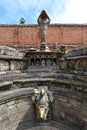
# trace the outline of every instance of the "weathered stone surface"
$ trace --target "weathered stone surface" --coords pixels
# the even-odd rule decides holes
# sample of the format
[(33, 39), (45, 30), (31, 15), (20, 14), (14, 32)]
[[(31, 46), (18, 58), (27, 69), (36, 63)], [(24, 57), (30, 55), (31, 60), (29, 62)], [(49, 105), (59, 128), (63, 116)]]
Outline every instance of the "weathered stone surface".
[(2, 71), (4, 72), (0, 72), (0, 76), (6, 75), (6, 71)]
[(0, 46), (0, 54), (3, 55), (16, 56), (18, 56), (18, 51), (14, 48), (6, 46)]
[(9, 63), (7, 61), (1, 60), (0, 61), (0, 71), (5, 71), (9, 70)]
[[(51, 107), (51, 115), (52, 113), (50, 120), (48, 120), (48, 125), (43, 122), (36, 122), (37, 124), (34, 123), (35, 119), (35, 114), (34, 107), (33, 103), (31, 99), (32, 95), (32, 89), (28, 88), (26, 88), (14, 90), (0, 94), (0, 125), (2, 128), (2, 130), (25, 130), (23, 129), (29, 130), (36, 129), (36, 128), (44, 130), (42, 129), (51, 129), (68, 130), (66, 129), (73, 130), (78, 130), (83, 127), (85, 128), (82, 130), (86, 130), (87, 126), (86, 127), (87, 121), (87, 95), (85, 95), (85, 93), (75, 91), (74, 89), (73, 91), (66, 89), (62, 88), (54, 88), (53, 86), (53, 90), (51, 87), (51, 91), (53, 92), (54, 100)], [(51, 122), (50, 121), (56, 122), (56, 124)], [(58, 122), (60, 121), (61, 123)], [(63, 124), (64, 122), (64, 126)], [(73, 124), (73, 128), (72, 126)]]
[[(1, 64), (3, 63), (3, 65), (1, 65), (3, 71), (0, 76), (0, 81), (4, 81), (0, 83), (0, 89), (2, 86), (2, 88), (6, 87), (9, 85), (11, 86), (6, 90), (10, 89), (12, 91), (2, 93), (1, 91), (0, 96), (0, 125), (2, 128), (2, 130), (22, 130), (26, 129), (27, 130), (36, 129), (36, 127), (39, 129), (51, 129), (68, 130), (66, 129), (73, 130), (77, 129), (75, 130), (81, 129), (86, 130), (87, 128), (87, 93), (86, 95), (87, 86), (86, 82), (83, 82), (77, 79), (78, 74), (83, 76), (82, 69), (81, 71), (75, 70), (71, 73), (73, 74), (66, 73), (67, 61), (65, 61), (61, 62), (61, 69), (63, 70), (56, 72), (57, 71), (54, 72), (53, 68), (48, 69), (49, 67), (45, 69), (42, 68), (37, 70), (37, 67), (35, 71), (32, 67), (32, 70), (22, 71), (27, 73), (22, 73), (21, 69), (23, 69), (24, 63), (22, 60), (10, 60), (9, 62), (4, 59), (5, 60), (2, 60)], [(43, 121), (40, 127), (38, 123), (37, 125), (34, 122), (36, 121), (35, 112), (35, 107), (31, 99), (32, 94), (33, 92), (33, 88), (40, 87), (41, 86), (48, 86), (49, 89), (53, 92), (54, 96), (54, 102), (49, 106), (51, 107), (50, 112), (50, 116), (49, 121), (53, 121), (58, 123), (59, 121), (63, 123), (64, 121), (65, 126), (60, 125), (60, 127), (57, 125), (49, 124), (49, 127), (45, 124), (46, 127), (42, 127), (43, 125)], [(83, 68), (79, 60), (77, 65), (77, 69), (79, 64), (81, 70), (82, 67)], [(8, 64), (9, 66), (10, 64), (10, 71), (6, 68)], [(71, 60), (70, 63), (69, 68), (71, 67)], [(73, 60), (72, 63), (75, 65)], [(71, 127), (73, 126), (74, 128)]]
[[(47, 26), (46, 23), (48, 24), (50, 20), (47, 22), (47, 14), (42, 13), (40, 16), (42, 18), (37, 20), (40, 24), (40, 32), (42, 29), (41, 40), (41, 50), (36, 49), (29, 49), (29, 51), (25, 53), (19, 52), (14, 48), (6, 46), (0, 46), (0, 104), (0, 130), (37, 130), (35, 129), (42, 130), (53, 130), (51, 129), (58, 130), (87, 130), (87, 48), (86, 46), (65, 54), (65, 46), (59, 45), (61, 52), (57, 51), (57, 47), (55, 44), (52, 52), (45, 44), (46, 44), (45, 39)], [(77, 25), (71, 25), (69, 27), (65, 25), (58, 25), (55, 33), (54, 29), (54, 25), (51, 25), (48, 32), (48, 37), (47, 43), (51, 43), (49, 41), (54, 44), (53, 37), (49, 37), (51, 33), (56, 37), (58, 38), (59, 43), (63, 43), (67, 44), (74, 43), (81, 43), (81, 42), (85, 43), (84, 41), (86, 30), (85, 31), (86, 25), (77, 27)], [(1, 32), (7, 33), (8, 35), (4, 35), (4, 33), (0, 33), (1, 39), (0, 39), (2, 43), (5, 38), (5, 43), (8, 36), (10, 34), (10, 43), (16, 43), (15, 48), (18, 43), (27, 43), (28, 40), (32, 38), (32, 45), (37, 38), (37, 43), (39, 43), (37, 36), (38, 27), (35, 26), (29, 27), (25, 25), (22, 26), (22, 30), (20, 31), (21, 26), (17, 25), (13, 26), (5, 25), (5, 28), (2, 24), (1, 28)], [(44, 106), (38, 107), (43, 104), (37, 105), (42, 102), (37, 100), (39, 96), (40, 92), (37, 94), (33, 91), (45, 87), (47, 87), (50, 91), (40, 98), (46, 99), (45, 100)], [(41, 114), (47, 112), (45, 118), (37, 118), (40, 112), (41, 109)], [(54, 100), (51, 100), (52, 96), (50, 92), (52, 92)], [(19, 51), (22, 46), (22, 50), (24, 45), (18, 45), (20, 46)], [(27, 28), (33, 29), (31, 32)], [(69, 44), (67, 50), (71, 48)], [(29, 32), (31, 33), (20, 33), (23, 32)], [(52, 49), (52, 44), (49, 48)], [(33, 47), (38, 46), (34, 44)], [(11, 28), (12, 31), (8, 30)], [(79, 29), (74, 29), (75, 27)], [(31, 35), (34, 33), (36, 35)], [(74, 48), (78, 45), (75, 45)], [(74, 35), (78, 34), (78, 36)], [(24, 52), (25, 48), (24, 48), (23, 52)], [(35, 100), (31, 100), (35, 98)], [(36, 109), (37, 107), (37, 111), (35, 111)], [(2, 29), (7, 29), (5, 30)], [(82, 39), (83, 36), (83, 41)]]
[(11, 81), (5, 81), (0, 83), (0, 87), (7, 86), (13, 84), (13, 82)]
[(87, 55), (87, 46), (83, 47), (77, 48), (74, 50), (72, 50), (72, 51), (67, 53), (66, 56), (69, 57), (79, 56), (83, 55)]
[(2, 128), (2, 130), (9, 130), (13, 129), (11, 127), (12, 125), (13, 127), (16, 122), (17, 124), (21, 122), (22, 121), (26, 122), (27, 121), (32, 120), (34, 117), (34, 111), (32, 105), (32, 104), (29, 98), (22, 98), (24, 99), (14, 100), (13, 100), (2, 105), (0, 105), (0, 128)]

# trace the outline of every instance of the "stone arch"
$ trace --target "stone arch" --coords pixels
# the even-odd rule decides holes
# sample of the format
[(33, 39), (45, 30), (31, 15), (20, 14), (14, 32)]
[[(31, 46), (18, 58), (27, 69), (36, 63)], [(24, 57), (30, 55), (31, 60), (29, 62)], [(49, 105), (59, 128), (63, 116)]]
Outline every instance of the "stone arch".
[(40, 63), (40, 58), (36, 58), (35, 60), (35, 64), (36, 66), (40, 66), (41, 62)]
[(63, 70), (66, 70), (67, 68), (67, 62), (65, 61), (59, 61), (59, 68)]
[(67, 67), (72, 70), (76, 69), (75, 68), (75, 65), (74, 61), (70, 61), (69, 63), (68, 61)]
[(32, 67), (35, 63), (34, 62), (34, 58), (31, 58), (30, 60), (30, 64)]
[(41, 60), (41, 66), (44, 67), (46, 66), (46, 60), (47, 59), (43, 58)]
[(53, 64), (54, 66), (57, 65), (57, 59), (55, 58), (53, 58)]
[(82, 71), (86, 70), (86, 61), (84, 60), (80, 60), (76, 62), (75, 67), (76, 70), (81, 70)]

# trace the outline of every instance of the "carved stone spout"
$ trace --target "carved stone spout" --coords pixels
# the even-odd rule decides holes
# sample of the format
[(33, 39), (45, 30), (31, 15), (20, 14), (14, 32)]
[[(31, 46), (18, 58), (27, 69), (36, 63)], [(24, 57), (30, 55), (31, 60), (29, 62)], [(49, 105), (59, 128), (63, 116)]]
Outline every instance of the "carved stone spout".
[(46, 120), (47, 118), (48, 108), (43, 105), (39, 105), (41, 106), (38, 106), (38, 110), (39, 118), (43, 120)]
[(49, 103), (53, 101), (53, 97), (51, 93), (52, 92), (48, 92), (50, 91), (44, 89), (44, 88), (39, 89), (41, 90), (35, 90), (34, 95), (32, 98), (33, 102), (34, 101), (36, 108), (35, 106), (36, 109), (37, 119), (46, 120), (47, 120), (48, 113), (50, 108)]

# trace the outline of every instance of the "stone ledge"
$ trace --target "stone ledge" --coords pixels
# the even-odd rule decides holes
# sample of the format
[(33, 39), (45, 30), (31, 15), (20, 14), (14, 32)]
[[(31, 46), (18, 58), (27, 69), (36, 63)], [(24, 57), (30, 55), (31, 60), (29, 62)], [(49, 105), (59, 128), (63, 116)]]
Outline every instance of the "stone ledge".
[[(72, 89), (71, 90), (66, 88), (61, 88), (61, 87), (50, 87), (50, 91), (52, 91), (55, 96), (58, 95), (62, 97), (66, 97), (70, 99), (73, 99), (79, 101), (80, 103), (82, 101), (85, 103), (87, 102), (87, 95), (86, 94), (79, 91), (73, 90)], [(83, 96), (84, 94), (85, 96)], [(83, 96), (83, 97), (82, 96)]]
[(87, 59), (87, 55), (82, 55), (84, 56), (67, 56), (66, 58), (67, 60), (78, 59)]
[(18, 74), (22, 73), (22, 70), (15, 70), (13, 71), (2, 71), (0, 72), (0, 76), (2, 76), (14, 74)]
[[(31, 88), (32, 87), (28, 88), (24, 88), (13, 90), (12, 90), (5, 92), (0, 93), (0, 104), (2, 104), (6, 102), (10, 101), (14, 99), (19, 99), (17, 98), (31, 96), (33, 94), (34, 90), (35, 87)], [(65, 88), (63, 88), (59, 87), (61, 88), (57, 87), (50, 87), (49, 89), (55, 94), (53, 95), (58, 95), (65, 96), (69, 98), (72, 98), (79, 101), (84, 100), (83, 102), (86, 102), (87, 101), (87, 97), (85, 94), (85, 97), (82, 97), (82, 93), (78, 91), (72, 90)]]
[(14, 99), (14, 100), (20, 98), (21, 97), (25, 97), (31, 95), (33, 93), (33, 89), (31, 88), (21, 88), (23, 89), (12, 90), (7, 92), (1, 93), (0, 94), (0, 104), (1, 104), (5, 103)]
[(80, 85), (78, 86), (85, 86), (83, 87), (87, 88), (87, 84), (85, 83), (80, 82), (72, 80), (68, 81), (70, 80), (59, 79), (53, 78), (31, 78), (27, 79), (15, 80), (14, 79), (14, 83), (18, 83), (22, 82), (20, 83), (31, 82), (54, 82), (61, 83), (68, 84), (72, 85), (71, 84), (76, 86)]
[(0, 88), (1, 87), (13, 84), (13, 82), (11, 81), (4, 81), (6, 82), (1, 82), (0, 84)]
[(7, 59), (16, 60), (24, 60), (24, 61), (29, 59), (24, 57), (19, 57), (6, 55), (0, 55), (0, 59), (4, 59), (9, 60)]
[[(60, 121), (51, 121), (53, 120), (47, 122), (43, 122), (41, 123), (40, 121), (40, 123), (32, 121), (27, 122), (23, 122), (23, 121), (19, 123), (19, 125), (15, 124), (15, 126), (17, 130), (22, 130), (27, 129), (25, 130), (30, 130), (34, 129), (35, 130), (35, 129), (42, 130), (46, 130), (50, 128), (54, 128), (56, 130), (80, 130), (78, 128), (74, 127), (70, 124)], [(8, 127), (12, 129), (14, 127)], [(17, 128), (16, 126), (17, 125)]]

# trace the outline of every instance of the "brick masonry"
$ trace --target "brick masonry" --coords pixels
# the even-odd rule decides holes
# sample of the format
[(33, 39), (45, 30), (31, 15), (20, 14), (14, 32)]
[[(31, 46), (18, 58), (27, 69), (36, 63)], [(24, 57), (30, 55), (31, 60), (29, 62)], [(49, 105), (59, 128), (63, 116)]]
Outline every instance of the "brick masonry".
[[(61, 25), (63, 24), (51, 24), (48, 29), (47, 38), (46, 42), (48, 43), (46, 44), (54, 44), (52, 43), (56, 42), (60, 44), (75, 45), (87, 45), (87, 25), (71, 24), (72, 25), (67, 24)], [(0, 25), (0, 44), (15, 44), (22, 45), (27, 44), (31, 44), (35, 45), (33, 44), (39, 45), (40, 43), (39, 30), (38, 25), (22, 25), (18, 24), (20, 25)]]

